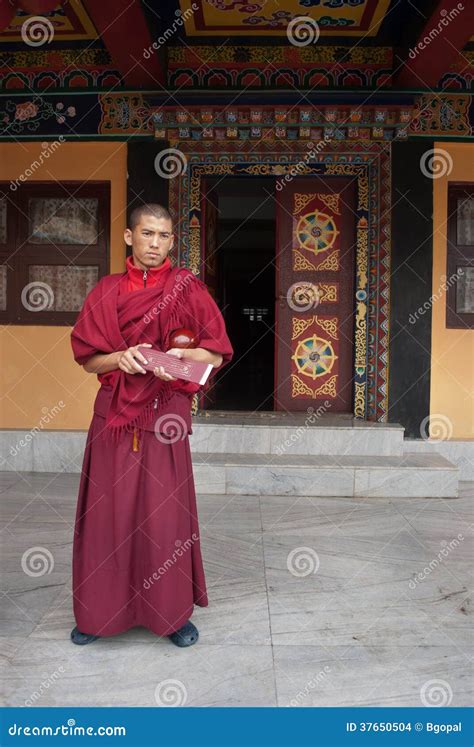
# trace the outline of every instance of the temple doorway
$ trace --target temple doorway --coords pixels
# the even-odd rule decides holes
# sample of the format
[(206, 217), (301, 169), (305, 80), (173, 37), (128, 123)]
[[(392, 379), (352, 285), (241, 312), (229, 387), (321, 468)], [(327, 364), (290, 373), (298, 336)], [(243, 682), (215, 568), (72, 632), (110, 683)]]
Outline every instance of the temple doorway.
[(206, 180), (204, 206), (206, 233), (205, 274), (208, 287), (215, 292), (215, 297), (225, 317), (228, 333), (235, 351), (233, 362), (225, 368), (214, 389), (212, 400), (205, 404), (207, 409), (257, 411), (274, 410), (275, 244), (275, 215), (274, 182), (273, 178), (237, 177), (220, 177)]
[(355, 266), (356, 227), (356, 179), (336, 176), (296, 177), (283, 183), (273, 176), (225, 176), (203, 178), (201, 206), (203, 278), (222, 311), (235, 352), (231, 365), (226, 367), (210, 392), (201, 403), (201, 410), (302, 412), (323, 406), (325, 412), (352, 413), (354, 408)]

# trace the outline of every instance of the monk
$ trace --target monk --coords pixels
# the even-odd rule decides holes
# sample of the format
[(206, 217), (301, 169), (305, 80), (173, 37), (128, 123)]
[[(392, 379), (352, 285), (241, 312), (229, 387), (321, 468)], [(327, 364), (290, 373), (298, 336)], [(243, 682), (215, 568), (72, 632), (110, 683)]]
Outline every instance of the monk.
[[(167, 210), (158, 204), (145, 204), (133, 210), (124, 238), (132, 250), (124, 272), (103, 277), (87, 297), (70, 336), (75, 359), (87, 372), (97, 374), (100, 382), (86, 444), (78, 498), (73, 548), (73, 594), (76, 625), (70, 635), (74, 644), (85, 645), (103, 636), (113, 636), (136, 626), (145, 627), (183, 648), (197, 642), (198, 630), (190, 620), (194, 606), (209, 605), (201, 554), (197, 508), (189, 444), (192, 396), (201, 386), (172, 377), (161, 367), (147, 372), (141, 364), (147, 361), (137, 348), (141, 345), (213, 365), (211, 377), (232, 359), (233, 351), (221, 313), (204, 284), (189, 269), (173, 267), (169, 257), (174, 241), (172, 218)], [(170, 347), (169, 340), (175, 329), (190, 328), (198, 339), (198, 347), (185, 350)]]

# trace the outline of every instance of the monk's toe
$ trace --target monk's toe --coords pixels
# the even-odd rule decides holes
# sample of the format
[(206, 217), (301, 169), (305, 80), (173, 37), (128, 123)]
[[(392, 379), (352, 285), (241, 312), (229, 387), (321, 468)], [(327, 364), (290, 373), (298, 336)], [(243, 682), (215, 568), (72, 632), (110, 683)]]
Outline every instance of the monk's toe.
[(187, 621), (182, 627), (168, 636), (174, 644), (180, 647), (187, 647), (196, 643), (199, 637), (199, 633), (196, 627), (191, 621)]
[(83, 633), (78, 630), (77, 625), (71, 632), (71, 639), (74, 644), (79, 645), (85, 645), (94, 641), (100, 637), (95, 635)]

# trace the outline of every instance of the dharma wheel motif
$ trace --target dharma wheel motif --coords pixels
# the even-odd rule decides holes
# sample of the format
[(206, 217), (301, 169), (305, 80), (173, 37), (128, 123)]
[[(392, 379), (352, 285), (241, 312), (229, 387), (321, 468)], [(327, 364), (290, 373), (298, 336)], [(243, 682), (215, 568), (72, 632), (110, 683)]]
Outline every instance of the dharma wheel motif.
[(337, 357), (330, 342), (314, 334), (313, 336), (302, 340), (297, 344), (295, 352), (292, 357), (300, 373), (313, 379), (326, 374), (331, 370)]
[(332, 247), (339, 232), (338, 231), (333, 217), (316, 209), (312, 212), (306, 214), (299, 219), (296, 229), (296, 237), (301, 247), (317, 255), (318, 254), (326, 251)]

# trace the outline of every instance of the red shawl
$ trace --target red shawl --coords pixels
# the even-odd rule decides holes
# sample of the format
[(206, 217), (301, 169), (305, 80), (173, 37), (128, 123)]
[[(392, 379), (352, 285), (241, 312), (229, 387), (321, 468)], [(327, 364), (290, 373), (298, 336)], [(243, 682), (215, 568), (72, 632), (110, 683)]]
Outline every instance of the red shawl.
[[(168, 274), (165, 282), (153, 287), (119, 295), (119, 285), (124, 274), (114, 274), (102, 278), (94, 289), (88, 294), (71, 334), (71, 342), (76, 362), (82, 366), (95, 354), (116, 352), (138, 344), (149, 342), (156, 349), (164, 351), (170, 349), (169, 338), (172, 331), (183, 326), (191, 329), (198, 335), (200, 347), (222, 354), (223, 361), (220, 367), (213, 369), (211, 376), (232, 359), (233, 350), (225, 329), (225, 324), (220, 311), (205, 286), (190, 270), (183, 268), (172, 268)], [(129, 375), (117, 368), (113, 380), (113, 393), (106, 421), (106, 431), (118, 435), (124, 430), (128, 431), (147, 425), (174, 393), (170, 383), (161, 380), (152, 373)]]

